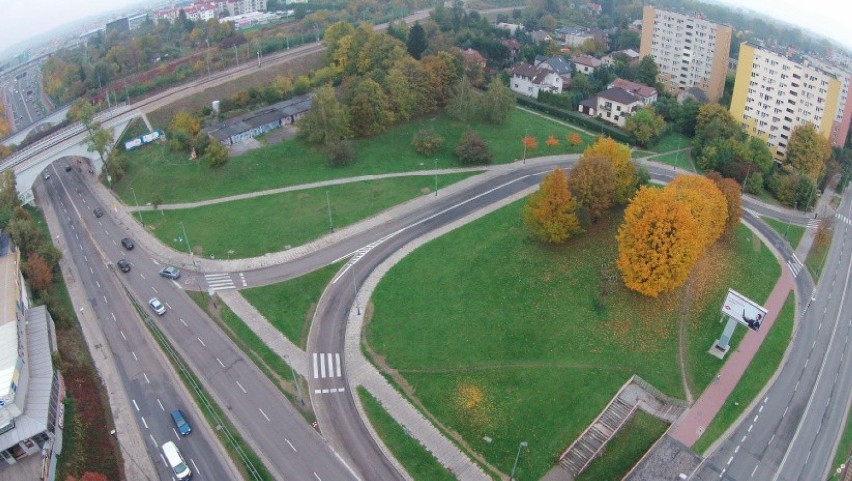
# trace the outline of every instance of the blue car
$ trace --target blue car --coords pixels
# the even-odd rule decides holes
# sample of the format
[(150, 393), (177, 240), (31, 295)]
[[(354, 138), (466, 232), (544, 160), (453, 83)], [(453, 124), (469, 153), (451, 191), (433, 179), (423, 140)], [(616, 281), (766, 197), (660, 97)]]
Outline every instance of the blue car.
[(188, 435), (191, 431), (191, 427), (179, 409), (175, 409), (170, 413), (173, 421), (179, 433), (184, 436)]

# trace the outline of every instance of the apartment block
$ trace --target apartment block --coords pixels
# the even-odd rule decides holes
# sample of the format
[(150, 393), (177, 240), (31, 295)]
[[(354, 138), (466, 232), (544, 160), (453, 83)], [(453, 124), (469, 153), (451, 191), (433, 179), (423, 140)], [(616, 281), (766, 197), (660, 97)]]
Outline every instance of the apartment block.
[(812, 123), (825, 139), (830, 139), (838, 110), (841, 88), (841, 82), (833, 75), (813, 65), (806, 60), (798, 61), (768, 49), (746, 44), (741, 44), (730, 112), (741, 123), (748, 134), (765, 140), (778, 161), (784, 158), (789, 137), (793, 129), (808, 122)]
[(839, 98), (837, 108), (833, 122), (829, 139), (831, 143), (834, 147), (843, 147), (847, 139), (852, 121), (852, 97), (849, 92), (852, 81), (852, 66), (844, 66), (839, 63), (810, 57), (806, 59), (814, 66), (834, 76), (839, 80), (841, 85)]
[(727, 68), (732, 30), (730, 26), (718, 24), (698, 17), (657, 9), (646, 5), (643, 10), (643, 21), (641, 35), (640, 57), (651, 55), (659, 67), (658, 79), (670, 93), (676, 95), (692, 87), (700, 88), (706, 95), (710, 102), (717, 102), (722, 96)]

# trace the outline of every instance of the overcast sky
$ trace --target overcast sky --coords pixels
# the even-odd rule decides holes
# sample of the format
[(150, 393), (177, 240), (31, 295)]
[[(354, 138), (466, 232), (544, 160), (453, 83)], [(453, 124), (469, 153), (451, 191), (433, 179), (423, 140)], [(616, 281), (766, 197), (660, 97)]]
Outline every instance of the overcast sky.
[[(0, 0), (0, 52), (19, 41), (35, 35), (41, 34), (68, 23), (92, 15), (139, 3), (141, 0)], [(852, 50), (852, 1), (848, 0), (718, 0), (728, 4), (737, 5), (752, 9), (820, 33), (842, 43), (846, 47)]]

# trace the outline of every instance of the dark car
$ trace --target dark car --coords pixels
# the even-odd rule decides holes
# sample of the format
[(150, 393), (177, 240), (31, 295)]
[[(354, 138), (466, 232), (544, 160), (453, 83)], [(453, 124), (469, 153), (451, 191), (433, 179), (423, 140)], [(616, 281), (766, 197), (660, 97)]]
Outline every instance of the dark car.
[(128, 250), (132, 250), (134, 248), (134, 244), (132, 240), (128, 238), (123, 238), (121, 241), (122, 246), (126, 249)]
[(130, 271), (131, 270), (131, 266), (129, 262), (124, 259), (120, 259), (116, 264), (121, 271), (126, 273)]
[(71, 165), (66, 164), (65, 166), (65, 170), (66, 172), (70, 172), (72, 169)]
[(170, 413), (173, 421), (179, 433), (184, 436), (188, 435), (191, 431), (191, 427), (179, 409), (175, 409)]
[(162, 268), (159, 272), (160, 276), (175, 280), (179, 278), (181, 274), (181, 270), (171, 266), (167, 266)]
[(96, 218), (101, 218), (104, 214), (104, 210), (99, 207), (97, 208), (95, 208), (94, 211), (93, 211)]

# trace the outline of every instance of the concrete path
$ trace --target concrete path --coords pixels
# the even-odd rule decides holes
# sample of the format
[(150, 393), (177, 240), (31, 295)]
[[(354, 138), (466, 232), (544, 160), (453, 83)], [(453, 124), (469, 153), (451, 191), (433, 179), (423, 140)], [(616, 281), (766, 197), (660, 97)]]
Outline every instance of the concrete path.
[(730, 394), (734, 389), (771, 329), (789, 293), (794, 287), (793, 277), (786, 265), (782, 265), (782, 274), (769, 296), (765, 306), (769, 312), (759, 332), (749, 330), (735, 351), (731, 353), (716, 378), (705, 390), (688, 412), (675, 424), (670, 433), (673, 438), (690, 447), (697, 441), (714, 418)]

